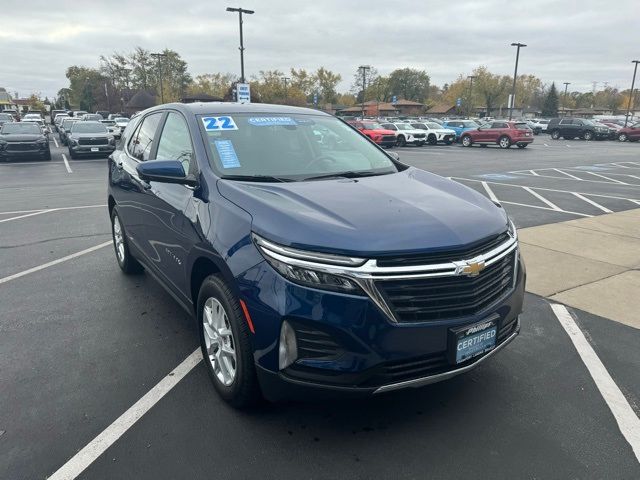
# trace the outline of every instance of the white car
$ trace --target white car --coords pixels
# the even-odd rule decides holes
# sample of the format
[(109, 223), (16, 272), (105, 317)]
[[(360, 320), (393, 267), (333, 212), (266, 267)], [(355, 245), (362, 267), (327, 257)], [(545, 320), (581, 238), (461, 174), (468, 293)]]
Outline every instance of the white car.
[(533, 125), (536, 127), (540, 127), (541, 132), (546, 132), (549, 122), (549, 120), (533, 120)]
[(434, 122), (412, 122), (410, 125), (414, 128), (424, 131), (427, 136), (425, 141), (431, 145), (435, 145), (440, 142), (450, 145), (456, 140), (456, 133), (453, 129), (448, 129)]
[(421, 146), (425, 144), (426, 140), (426, 134), (424, 131), (416, 129), (409, 124), (405, 123), (381, 123), (381, 126), (388, 130), (393, 131), (396, 137), (396, 144), (401, 147), (409, 144), (417, 146)]
[(125, 117), (115, 117), (113, 120), (118, 127), (120, 128), (121, 132), (123, 132), (129, 122), (129, 119)]
[(114, 136), (114, 138), (119, 139), (121, 136), (122, 131), (120, 127), (118, 126), (114, 120), (103, 120), (99, 122), (103, 124), (106, 126), (108, 133)]

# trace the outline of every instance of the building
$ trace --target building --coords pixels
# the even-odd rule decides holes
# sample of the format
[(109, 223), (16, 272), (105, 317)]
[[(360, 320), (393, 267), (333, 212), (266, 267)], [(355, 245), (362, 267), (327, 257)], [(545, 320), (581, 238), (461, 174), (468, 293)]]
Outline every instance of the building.
[(427, 116), (439, 118), (440, 117), (447, 117), (457, 115), (459, 115), (459, 108), (454, 105), (446, 104), (437, 104), (432, 107), (425, 112)]
[(0, 88), (0, 110), (8, 109), (12, 109), (16, 108), (16, 106), (11, 96), (6, 90), (5, 88), (1, 87)]

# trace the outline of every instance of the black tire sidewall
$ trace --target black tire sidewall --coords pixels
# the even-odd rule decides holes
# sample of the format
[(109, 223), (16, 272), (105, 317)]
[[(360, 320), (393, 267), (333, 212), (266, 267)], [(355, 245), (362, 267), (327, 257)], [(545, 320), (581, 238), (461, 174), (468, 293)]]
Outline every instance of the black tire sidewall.
[[(126, 236), (126, 231), (121, 218), (115, 205), (111, 213), (111, 226), (112, 242), (117, 263), (123, 272), (127, 274), (139, 273), (143, 270), (142, 266), (137, 261), (131, 254), (128, 247)], [(123, 236), (124, 254), (124, 260), (120, 262), (120, 260), (115, 242), (114, 225), (114, 220), (116, 216), (118, 217), (122, 235)]]

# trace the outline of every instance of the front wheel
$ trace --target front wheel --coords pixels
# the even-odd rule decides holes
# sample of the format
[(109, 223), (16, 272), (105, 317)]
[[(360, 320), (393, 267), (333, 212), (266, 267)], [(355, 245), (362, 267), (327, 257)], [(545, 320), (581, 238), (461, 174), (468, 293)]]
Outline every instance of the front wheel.
[(464, 147), (468, 147), (472, 146), (472, 140), (470, 136), (467, 135), (462, 137), (461, 142)]
[(428, 143), (431, 145), (436, 145), (437, 143), (437, 139), (435, 135), (431, 134), (428, 138)]
[(251, 346), (249, 327), (244, 318), (239, 302), (227, 284), (219, 276), (211, 275), (204, 280), (199, 292), (197, 310), (202, 354), (210, 377), (219, 395), (227, 402), (237, 408), (249, 407), (259, 402), (261, 398)]
[(593, 133), (589, 131), (588, 131), (584, 133), (584, 140), (589, 141), (593, 139)]
[(628, 138), (626, 134), (625, 133), (621, 133), (620, 135), (619, 133), (618, 139), (620, 142), (624, 142), (628, 140)]
[(50, 161), (51, 159), (51, 154), (50, 150), (44, 155), (43, 159), (46, 161)]
[(112, 232), (112, 237), (117, 261), (119, 266), (124, 273), (129, 274), (140, 273), (143, 269), (139, 262), (132, 256), (129, 250), (126, 237), (126, 234), (118, 213), (117, 207), (114, 207), (111, 214)]
[(406, 140), (404, 136), (400, 135), (397, 139), (397, 145), (400, 147), (405, 147), (406, 145)]
[(511, 144), (510, 138), (506, 136), (502, 136), (499, 140), (498, 145), (499, 143), (500, 148), (501, 148), (505, 149), (510, 148)]
[(561, 139), (560, 138), (560, 134), (559, 130), (553, 130), (551, 133), (551, 138), (555, 140)]

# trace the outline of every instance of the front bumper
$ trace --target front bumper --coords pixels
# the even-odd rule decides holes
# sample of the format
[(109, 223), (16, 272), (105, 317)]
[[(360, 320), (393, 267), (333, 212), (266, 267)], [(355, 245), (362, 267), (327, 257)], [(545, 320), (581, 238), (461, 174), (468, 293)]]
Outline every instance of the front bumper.
[(115, 149), (115, 145), (69, 145), (69, 148), (73, 153), (81, 155), (96, 154), (94, 155), (104, 154), (108, 154), (112, 153)]
[(7, 149), (0, 150), (0, 160), (7, 161), (5, 160), (17, 159), (40, 158), (46, 157), (49, 153), (48, 145), (43, 148), (38, 148), (26, 150), (5, 150)]

